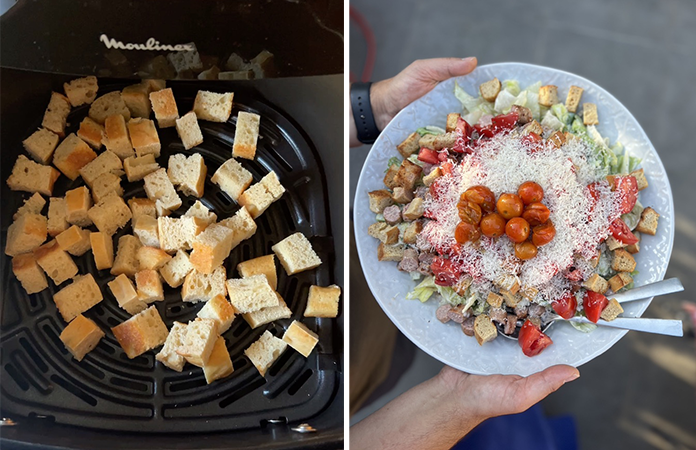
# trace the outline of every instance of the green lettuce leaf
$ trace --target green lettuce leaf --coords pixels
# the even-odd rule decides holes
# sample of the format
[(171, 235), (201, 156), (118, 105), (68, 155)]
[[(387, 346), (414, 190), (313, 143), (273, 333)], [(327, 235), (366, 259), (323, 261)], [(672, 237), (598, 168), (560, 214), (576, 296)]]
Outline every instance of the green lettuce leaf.
[(427, 301), (437, 290), (438, 286), (434, 282), (434, 277), (430, 276), (427, 277), (420, 283), (410, 292), (406, 295), (406, 299), (412, 300), (417, 299), (423, 303)]
[(589, 333), (593, 331), (597, 328), (597, 325), (592, 323), (581, 323), (573, 321), (569, 321), (570, 325), (574, 327), (575, 329), (584, 333)]
[(502, 89), (507, 92), (514, 96), (517, 96), (521, 91), (519, 83), (517, 80), (504, 80), (502, 83)]
[(505, 114), (509, 112), (513, 103), (514, 103), (517, 97), (508, 91), (503, 89), (498, 95), (495, 101), (494, 107), (496, 114)]
[(456, 98), (460, 101), (464, 110), (468, 113), (473, 112), (484, 100), (480, 97), (474, 97), (468, 94), (463, 88), (459, 86), (457, 82), (455, 81), (454, 93)]

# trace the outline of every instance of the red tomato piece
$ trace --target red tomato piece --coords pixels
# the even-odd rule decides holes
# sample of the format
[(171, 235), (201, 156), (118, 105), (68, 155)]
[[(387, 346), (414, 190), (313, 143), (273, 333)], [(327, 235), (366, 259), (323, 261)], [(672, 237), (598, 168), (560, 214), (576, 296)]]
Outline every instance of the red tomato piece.
[(530, 133), (524, 136), (523, 136), (521, 140), (525, 145), (529, 147), (531, 152), (534, 153), (539, 150), (543, 149), (543, 139), (538, 134), (534, 133)]
[(479, 135), (491, 138), (495, 135), (495, 131), (491, 128), (493, 127), (478, 125), (480, 124), (475, 124), (477, 125), (474, 125), (475, 130), (479, 133)]
[(634, 244), (638, 242), (638, 238), (633, 234), (629, 228), (621, 218), (617, 218), (610, 226), (610, 232), (613, 237), (619, 241), (625, 244), (630, 245)]
[(471, 138), (474, 128), (466, 121), (460, 117), (457, 119), (457, 123), (455, 127), (455, 132), (467, 138)]
[(635, 177), (631, 176), (614, 177), (615, 190), (619, 193), (620, 201), (620, 213), (623, 214), (629, 213), (633, 208), (637, 200), (638, 189)]
[(434, 165), (439, 163), (438, 154), (436, 151), (423, 147), (422, 147), (419, 152), (418, 156), (418, 160), (430, 164)]
[(575, 314), (577, 306), (577, 301), (575, 296), (571, 292), (567, 292), (564, 296), (557, 300), (552, 302), (552, 306), (555, 312), (559, 315), (566, 320), (572, 318)]
[(542, 332), (539, 327), (535, 326), (530, 320), (526, 320), (519, 332), (518, 339), (519, 344), (524, 354), (530, 357), (534, 356), (542, 352), (547, 347), (553, 343), (550, 337), (549, 337)]
[(445, 163), (441, 164), (440, 168), (444, 176), (445, 175), (452, 175), (453, 165), (451, 162), (443, 162)]
[(603, 310), (608, 304), (608, 300), (603, 294), (587, 290), (583, 301), (583, 305), (587, 318), (594, 323), (597, 323)]
[(451, 260), (443, 258), (436, 257), (431, 265), (431, 269), (435, 277), (434, 283), (441, 286), (452, 286), (459, 280), (461, 273), (454, 265)]
[(514, 128), (516, 124), (519, 117), (519, 114), (515, 112), (511, 112), (507, 114), (501, 114), (492, 118), (491, 120), (492, 124), (492, 127), (495, 132), (499, 132), (505, 130), (510, 130)]

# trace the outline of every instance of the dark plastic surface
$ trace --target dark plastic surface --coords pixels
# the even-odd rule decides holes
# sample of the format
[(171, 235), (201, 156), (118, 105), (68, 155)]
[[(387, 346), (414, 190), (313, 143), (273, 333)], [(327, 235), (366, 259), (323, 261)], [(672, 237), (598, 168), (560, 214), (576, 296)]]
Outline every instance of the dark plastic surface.
[[(3, 414), (15, 418), (47, 416), (58, 424), (71, 424), (106, 430), (184, 433), (255, 429), (263, 431), (279, 427), (266, 421), (278, 418), (293, 425), (311, 418), (314, 425), (324, 411), (333, 410), (342, 393), (341, 334), (334, 321), (325, 319), (302, 319), (320, 335), (320, 345), (308, 360), (289, 349), (271, 369), (265, 381), (243, 355), (243, 350), (266, 329), (280, 336), (292, 318), (253, 330), (239, 317), (225, 335), (236, 370), (229, 378), (206, 386), (201, 370), (188, 365), (181, 375), (155, 363), (153, 353), (128, 361), (111, 333), (80, 364), (74, 361), (56, 338), (65, 325), (59, 318), (49, 295), (55, 288), (28, 297), (12, 275), (8, 257), (2, 256), (2, 366), (0, 384)], [(225, 85), (235, 92), (235, 107), (229, 123), (225, 124), (200, 123), (206, 141), (194, 150), (203, 153), (209, 170), (203, 202), (223, 218), (235, 213), (237, 206), (208, 181), (218, 166), (230, 157), (236, 111), (252, 110), (262, 115), (261, 137), (256, 161), (242, 161), (256, 180), (273, 169), (289, 191), (256, 221), (259, 227), (256, 235), (235, 249), (227, 263), (228, 277), (237, 276), (234, 267), (242, 260), (270, 253), (272, 244), (297, 230), (307, 234), (324, 263), (319, 269), (289, 277), (279, 268), (279, 291), (298, 320), (302, 316), (309, 284), (333, 284), (334, 249), (327, 209), (326, 183), (315, 151), (295, 125), (253, 91), (241, 85)], [(18, 143), (40, 123), (40, 112), (28, 126), (2, 130), (2, 175), (5, 180), (22, 145)], [(166, 289), (167, 299), (156, 304), (167, 324), (192, 319), (201, 306), (181, 303), (178, 290)], [(104, 287), (105, 300), (86, 314), (106, 330), (128, 318)], [(165, 167), (169, 154), (185, 152), (173, 127), (159, 131), (163, 146), (160, 165)], [(12, 193), (2, 184), (2, 217), (3, 241), (9, 218), (27, 194)], [(190, 109), (199, 84), (172, 83), (181, 114)], [(112, 278), (107, 271), (95, 272), (90, 252), (76, 259), (81, 273), (91, 271), (101, 286)], [(26, 106), (48, 101), (46, 86), (37, 85), (32, 95), (24, 95)], [(69, 120), (74, 131), (88, 108), (75, 108)], [(82, 182), (71, 183), (63, 176), (53, 193), (59, 195)], [(141, 182), (124, 184), (126, 194), (144, 196)], [(110, 82), (107, 89), (102, 79), (100, 93), (124, 86), (124, 82)], [(326, 433), (322, 438), (302, 435), (307, 445), (327, 439)], [(18, 97), (3, 91), (3, 101), (16, 102)], [(195, 199), (185, 197), (183, 212)], [(206, 83), (205, 89), (215, 89)], [(280, 431), (288, 433), (286, 425)]]

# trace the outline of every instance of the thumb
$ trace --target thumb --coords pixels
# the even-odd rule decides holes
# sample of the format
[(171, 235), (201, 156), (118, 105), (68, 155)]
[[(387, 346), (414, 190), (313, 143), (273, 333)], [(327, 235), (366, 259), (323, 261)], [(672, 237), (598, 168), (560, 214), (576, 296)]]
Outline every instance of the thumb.
[(580, 376), (579, 372), (576, 368), (565, 365), (558, 365), (546, 369), (542, 371), (521, 379), (516, 380), (514, 388), (515, 408), (515, 413), (524, 411), (540, 401), (566, 383), (575, 380)]
[(477, 62), (476, 56), (462, 59), (456, 58), (440, 58), (417, 60), (408, 67), (408, 71), (412, 71), (412, 76), (424, 82), (431, 83), (437, 83), (451, 78), (465, 75), (470, 73), (476, 68)]

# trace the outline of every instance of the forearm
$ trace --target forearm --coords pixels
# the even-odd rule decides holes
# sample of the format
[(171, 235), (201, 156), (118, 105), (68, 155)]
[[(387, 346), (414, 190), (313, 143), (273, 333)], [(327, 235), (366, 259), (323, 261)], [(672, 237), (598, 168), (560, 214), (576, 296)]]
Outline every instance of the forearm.
[(350, 433), (351, 447), (363, 449), (449, 449), (465, 435), (480, 423), (482, 419), (471, 417), (460, 407), (461, 401), (442, 380), (439, 375), (411, 389), (351, 428)]

